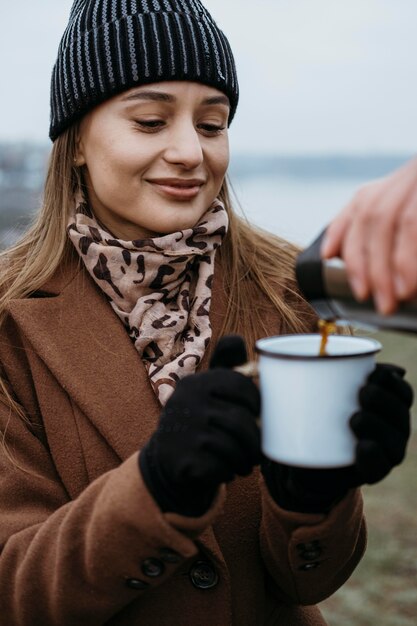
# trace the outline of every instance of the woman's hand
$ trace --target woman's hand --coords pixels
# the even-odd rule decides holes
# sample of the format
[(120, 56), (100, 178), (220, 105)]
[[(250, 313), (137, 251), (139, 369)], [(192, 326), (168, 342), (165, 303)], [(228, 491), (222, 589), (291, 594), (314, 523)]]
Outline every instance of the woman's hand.
[(414, 159), (390, 175), (370, 183), (361, 188), (349, 203), (329, 226), (322, 244), (322, 256), (327, 259), (337, 255), (344, 259), (351, 286), (356, 297), (361, 301), (372, 295), (380, 312), (386, 314), (393, 312), (400, 301), (410, 299), (417, 294), (417, 159)]
[(378, 364), (361, 390), (359, 396), (360, 410), (351, 417), (350, 425), (357, 438), (355, 465), (350, 467), (331, 469), (312, 469), (292, 467), (266, 460), (262, 464), (263, 473), (271, 494), (278, 504), (285, 509), (302, 512), (325, 512), (344, 496), (349, 489), (364, 484), (373, 484), (383, 479), (395, 466), (400, 464), (404, 458), (410, 431), (410, 409), (413, 399), (412, 387), (403, 379), (405, 371), (393, 365)]
[(260, 412), (260, 398), (258, 389), (252, 380), (230, 369), (246, 361), (246, 351), (243, 339), (234, 335), (220, 340), (213, 355), (209, 371), (191, 375), (178, 382), (175, 390), (162, 411), (158, 428), (140, 454), (139, 462), (143, 477), (154, 498), (163, 511), (171, 511), (187, 515), (200, 515), (208, 509), (220, 484), (231, 481), (237, 475), (249, 475), (254, 465), (260, 463), (260, 432), (256, 421)]

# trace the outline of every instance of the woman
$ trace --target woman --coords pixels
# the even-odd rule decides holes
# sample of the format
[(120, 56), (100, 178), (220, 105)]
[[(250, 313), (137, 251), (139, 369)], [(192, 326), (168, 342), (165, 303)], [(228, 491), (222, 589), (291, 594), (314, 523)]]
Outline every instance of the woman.
[(260, 401), (256, 384), (232, 368), (244, 362), (257, 336), (312, 329), (314, 318), (298, 294), (293, 279), (294, 247), (255, 230), (232, 214), (225, 178), (229, 158), (227, 130), (237, 107), (238, 93), (234, 62), (227, 40), (198, 0), (149, 1), (75, 0), (53, 73), (51, 131), (53, 146), (42, 211), (22, 241), (3, 255), (0, 357), (2, 365), (2, 433), (1, 503), (0, 614), (7, 625), (74, 625), (129, 624), (187, 625), (324, 624), (315, 603), (332, 593), (349, 577), (364, 551), (365, 533), (360, 493), (354, 488), (366, 480), (378, 480), (402, 459), (406, 445), (410, 391), (397, 368), (378, 369), (364, 389), (354, 428), (359, 437), (357, 465), (347, 470), (314, 472), (284, 467), (261, 458), (257, 420)]

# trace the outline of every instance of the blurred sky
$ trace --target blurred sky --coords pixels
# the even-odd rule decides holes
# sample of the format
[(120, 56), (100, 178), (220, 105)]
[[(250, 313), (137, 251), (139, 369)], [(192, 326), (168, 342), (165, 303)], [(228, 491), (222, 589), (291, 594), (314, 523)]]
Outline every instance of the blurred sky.
[[(241, 101), (231, 129), (232, 148), (238, 152), (274, 153), (373, 152), (416, 152), (417, 126), (415, 119), (417, 107), (417, 43), (416, 36), (417, 0), (235, 0), (206, 0), (205, 4), (230, 40), (236, 58), (241, 88)], [(72, 0), (0, 0), (0, 140), (47, 140), (49, 115), (49, 82), (59, 40), (65, 27)]]

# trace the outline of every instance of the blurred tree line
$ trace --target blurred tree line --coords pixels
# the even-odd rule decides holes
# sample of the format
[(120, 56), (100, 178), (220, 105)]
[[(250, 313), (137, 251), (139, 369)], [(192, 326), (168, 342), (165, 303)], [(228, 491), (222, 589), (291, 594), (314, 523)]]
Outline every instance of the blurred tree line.
[(5, 247), (13, 243), (30, 222), (31, 216), (40, 206), (45, 172), (51, 146), (40, 144), (16, 143), (0, 143), (0, 247)]

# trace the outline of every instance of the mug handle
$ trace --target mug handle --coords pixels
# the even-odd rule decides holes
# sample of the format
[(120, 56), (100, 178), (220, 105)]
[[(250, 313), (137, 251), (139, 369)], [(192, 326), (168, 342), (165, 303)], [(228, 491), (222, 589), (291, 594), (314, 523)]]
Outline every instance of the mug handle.
[(258, 364), (256, 361), (249, 361), (241, 365), (234, 367), (233, 370), (244, 375), (252, 378), (256, 378), (259, 377), (259, 373)]

